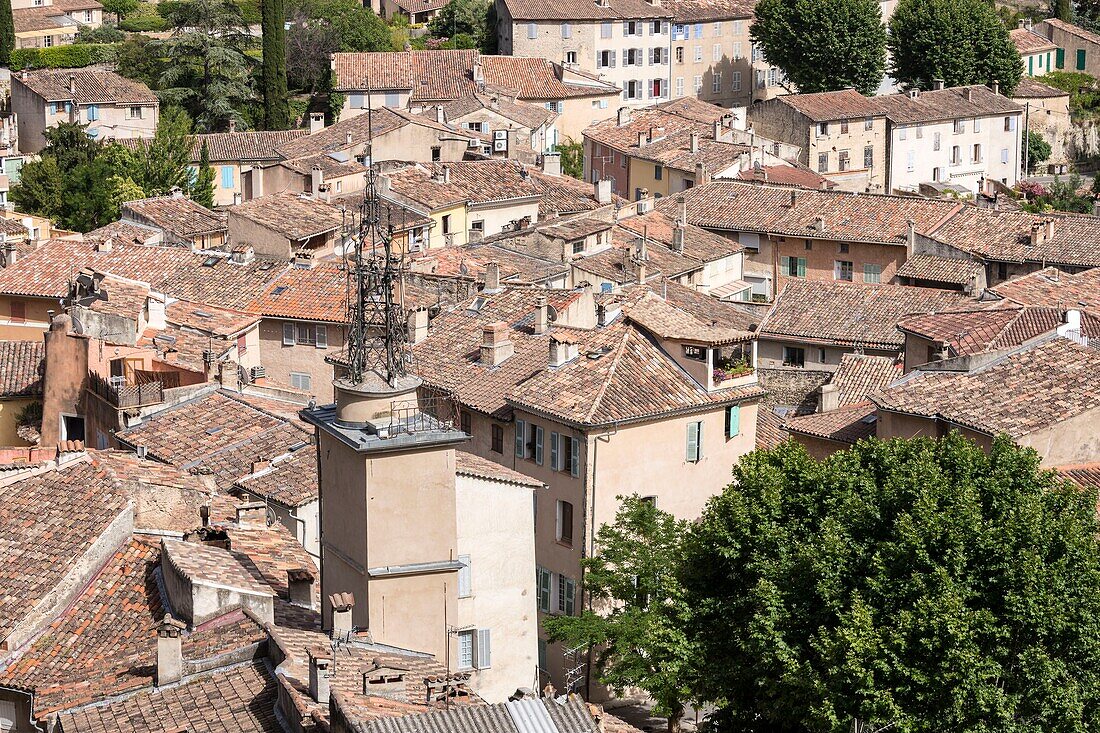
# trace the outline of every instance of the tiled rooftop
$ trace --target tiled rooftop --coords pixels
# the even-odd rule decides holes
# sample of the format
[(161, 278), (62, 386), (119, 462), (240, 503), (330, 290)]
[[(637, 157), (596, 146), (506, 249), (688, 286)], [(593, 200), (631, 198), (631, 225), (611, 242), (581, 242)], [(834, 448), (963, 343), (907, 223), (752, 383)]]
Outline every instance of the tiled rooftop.
[(928, 254), (912, 254), (897, 270), (897, 276), (911, 278), (916, 280), (965, 286), (973, 283), (976, 277), (983, 269), (982, 263), (965, 259), (951, 258)]
[(537, 488), (545, 486), (543, 483), (526, 475), (495, 462), (462, 450), (457, 450), (455, 454), (456, 458), (456, 470), (457, 474), (532, 487)]
[[(968, 205), (963, 207), (940, 225), (928, 231), (929, 237), (992, 261), (1042, 263), (1043, 266), (1061, 264), (1079, 267), (1100, 267), (1100, 217), (1078, 214), (1052, 214), (1036, 215), (1021, 211), (1001, 211)], [(1037, 239), (1032, 241), (1032, 226), (1038, 226)], [(1054, 231), (1048, 236), (1050, 226)]]
[(450, 186), (463, 190), (471, 205), (540, 196), (541, 189), (522, 165), (513, 160), (489, 160), (446, 163), (429, 163), (421, 164), (435, 177), (440, 176), (445, 166), (449, 171)]
[[(74, 101), (78, 104), (155, 104), (158, 98), (146, 85), (123, 77), (104, 69), (64, 69), (45, 69), (26, 72), (18, 77), (26, 86), (47, 101)], [(75, 91), (70, 88), (71, 83)]]
[(446, 101), (473, 94), (476, 90), (471, 71), (479, 53), (475, 50), (426, 50), (410, 51), (361, 53), (336, 53), (333, 59), (334, 87), (337, 91), (372, 90), (410, 91), (412, 102), (435, 101)]
[(844, 354), (839, 365), (828, 382), (839, 387), (839, 403), (841, 407), (852, 405), (866, 401), (868, 395), (887, 386), (902, 375), (902, 362), (891, 357), (873, 356), (858, 354)]
[(253, 577), (234, 557), (228, 550), (200, 543), (165, 539), (162, 543), (162, 559), (172, 564), (182, 576), (194, 582), (205, 582), (259, 594), (273, 594), (271, 587)]
[(226, 217), (224, 213), (212, 211), (186, 197), (169, 195), (124, 202), (122, 206), (122, 217), (137, 215), (156, 226), (183, 239), (189, 239), (206, 234), (226, 231)]
[(1060, 466), (1056, 469), (1060, 474), (1082, 488), (1094, 491), (1100, 490), (1100, 462), (1092, 463)]
[(339, 230), (344, 224), (344, 218), (340, 210), (331, 203), (307, 195), (286, 191), (255, 198), (228, 209), (230, 217), (239, 216), (279, 233), (291, 240), (303, 240), (317, 235)]
[(193, 162), (200, 160), (202, 145), (206, 144), (210, 160), (214, 162), (231, 161), (273, 161), (282, 159), (277, 150), (280, 146), (307, 135), (308, 130), (286, 130), (284, 131), (251, 131), (199, 134), (192, 136), (192, 149), (191, 158)]
[(1031, 77), (1023, 76), (1013, 93), (1013, 98), (1018, 99), (1029, 99), (1063, 97), (1067, 97), (1067, 103), (1069, 95), (1067, 91), (1045, 84)]
[(781, 96), (777, 98), (780, 102), (797, 110), (813, 121), (821, 122), (885, 116), (896, 124), (919, 124), (959, 118), (970, 118), (1022, 113), (1022, 108), (1007, 97), (995, 93), (983, 84), (920, 92), (915, 97), (905, 93), (866, 97), (851, 89), (827, 92)]
[(563, 1), (541, 0), (506, 0), (505, 5), (509, 14), (513, 20), (567, 20), (590, 21), (663, 18), (671, 19), (672, 13), (657, 3), (651, 3), (644, 0), (609, 0), (606, 5), (600, 5), (590, 0), (567, 0)]
[(875, 405), (867, 400), (827, 412), (795, 416), (786, 421), (785, 427), (790, 433), (803, 434), (847, 444), (853, 444), (861, 439), (875, 436), (876, 432)]
[(243, 311), (218, 307), (184, 300), (175, 300), (166, 307), (166, 319), (168, 323), (221, 337), (232, 337), (244, 331), (259, 320), (258, 316)]
[(614, 85), (583, 74), (584, 83), (564, 81), (560, 68), (544, 58), (509, 56), (480, 56), (483, 76), (486, 86), (514, 95), (520, 100), (545, 101), (614, 94), (621, 90)]
[(996, 295), (1019, 304), (1068, 308), (1083, 308), (1100, 309), (1100, 268), (1083, 271), (1075, 274), (1061, 271), (1053, 266), (1003, 282), (990, 289)]
[[(965, 356), (1015, 347), (1051, 333), (1066, 322), (1066, 314), (1062, 309), (1036, 306), (1007, 306), (999, 308), (976, 310), (952, 310), (907, 318), (898, 322), (898, 329), (940, 343), (948, 343), (952, 356)], [(1100, 318), (1084, 312), (1081, 321), (1081, 333), (1091, 338), (1100, 338)]]
[(255, 473), (245, 472), (236, 484), (255, 494), (287, 507), (293, 508), (318, 499), (316, 451), (305, 447), (275, 458), (269, 466)]
[(6, 398), (42, 395), (42, 379), (44, 375), (45, 355), (44, 341), (40, 340), (16, 341), (0, 341), (0, 397)]
[[(465, 96), (442, 104), (447, 120), (452, 122), (470, 114), (483, 110), (487, 110), (506, 119), (516, 122), (529, 129), (533, 130), (553, 120), (557, 115), (543, 106), (513, 100), (504, 95), (490, 95), (482, 93), (475, 93), (470, 96)], [(426, 114), (434, 114), (434, 107), (426, 110)]]
[(267, 317), (299, 319), (343, 324), (347, 322), (347, 306), (348, 286), (347, 273), (334, 264), (321, 263), (311, 268), (292, 268), (284, 271), (277, 279), (273, 280), (255, 300), (249, 304), (248, 309)]
[(1028, 28), (1014, 28), (1009, 33), (1010, 39), (1021, 56), (1055, 50), (1057, 47), (1050, 40)]

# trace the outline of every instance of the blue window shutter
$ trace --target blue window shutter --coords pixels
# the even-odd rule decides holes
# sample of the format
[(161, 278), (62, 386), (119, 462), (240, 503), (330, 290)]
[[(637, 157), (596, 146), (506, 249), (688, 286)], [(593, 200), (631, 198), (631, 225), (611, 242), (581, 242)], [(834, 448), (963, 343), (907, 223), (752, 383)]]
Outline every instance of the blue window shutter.
[(233, 166), (221, 166), (221, 187), (224, 189), (232, 189), (234, 184)]
[(517, 420), (515, 424), (515, 455), (520, 458), (524, 458), (524, 441), (525, 423), (521, 420)]
[(789, 275), (790, 271), (790, 258), (787, 256), (782, 256), (779, 258), (780, 266), (780, 273), (783, 275)]
[(579, 440), (576, 438), (568, 438), (571, 442), (570, 472), (573, 477), (580, 477), (579, 460)]
[(806, 277), (806, 258), (801, 257), (797, 259), (797, 273), (798, 277)]
[(740, 405), (732, 405), (727, 408), (726, 419), (726, 433), (728, 439), (739, 435), (739, 415)]
[(559, 434), (556, 432), (551, 432), (550, 441), (551, 450), (550, 463), (551, 470), (560, 470), (560, 461)]

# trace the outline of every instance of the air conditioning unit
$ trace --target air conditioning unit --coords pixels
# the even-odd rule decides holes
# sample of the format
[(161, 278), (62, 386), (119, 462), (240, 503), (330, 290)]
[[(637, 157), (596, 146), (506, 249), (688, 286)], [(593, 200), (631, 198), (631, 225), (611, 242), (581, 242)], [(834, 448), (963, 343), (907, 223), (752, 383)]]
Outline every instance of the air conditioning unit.
[(258, 381), (257, 380), (266, 378), (266, 370), (264, 366), (258, 365), (250, 368), (250, 380), (253, 382)]
[(507, 140), (494, 140), (493, 147), (493, 152), (507, 152)]

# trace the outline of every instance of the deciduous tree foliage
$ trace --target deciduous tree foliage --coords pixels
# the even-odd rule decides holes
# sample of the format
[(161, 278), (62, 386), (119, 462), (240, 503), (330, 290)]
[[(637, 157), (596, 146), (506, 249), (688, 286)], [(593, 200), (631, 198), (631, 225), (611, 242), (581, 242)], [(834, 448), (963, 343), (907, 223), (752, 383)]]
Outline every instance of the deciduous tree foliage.
[(1067, 22), (1073, 22), (1073, 4), (1071, 0), (1051, 0), (1049, 7), (1050, 16), (1055, 17)]
[(823, 92), (853, 87), (864, 94), (872, 94), (880, 85), (884, 73), (886, 36), (878, 0), (760, 0), (756, 7), (751, 33), (753, 41), (761, 46), (767, 62), (782, 69), (789, 81), (802, 93)]
[(690, 659), (685, 633), (686, 608), (675, 570), (679, 562), (680, 538), (686, 530), (686, 524), (636, 496), (625, 498), (614, 522), (601, 527), (596, 534), (596, 557), (584, 559), (586, 592), (590, 595), (593, 609), (583, 610), (579, 616), (557, 616), (544, 622), (552, 639), (564, 641), (567, 646), (590, 645), (597, 646), (597, 668), (600, 682), (620, 691), (628, 687), (642, 688), (655, 700), (657, 713), (669, 716), (669, 731), (678, 730), (687, 695), (684, 670)]
[(469, 38), (465, 42), (451, 46), (461, 48), (479, 48), (482, 53), (491, 54), (496, 52), (496, 24), (494, 4), (491, 0), (452, 0), (441, 9), (438, 15), (429, 22), (429, 32), (433, 38), (456, 39), (464, 36)]
[(192, 183), (192, 175), (189, 167), (192, 145), (191, 139), (192, 123), (184, 110), (176, 106), (169, 106), (163, 109), (153, 138), (129, 154), (125, 164), (119, 174), (128, 177), (145, 196), (158, 196), (168, 194), (174, 187), (189, 193)]
[(879, 729), (917, 733), (951, 731), (995, 732), (1092, 731), (1100, 729), (1100, 553), (1097, 536), (1097, 494), (1073, 488), (1040, 467), (1037, 455), (998, 437), (988, 455), (956, 433), (937, 442), (929, 439), (867, 441), (818, 463), (795, 443), (748, 455), (734, 470), (734, 483), (713, 499), (686, 540), (682, 579), (692, 615), (690, 639), (699, 652), (692, 690), (721, 707), (713, 722), (721, 731), (851, 731), (854, 719)]
[(992, 5), (980, 0), (899, 0), (890, 21), (887, 45), (891, 56), (890, 73), (895, 80), (907, 88), (933, 89), (934, 80), (942, 79), (948, 87), (999, 82), (1002, 94), (1011, 95), (1020, 80), (1023, 68), (1020, 56)]

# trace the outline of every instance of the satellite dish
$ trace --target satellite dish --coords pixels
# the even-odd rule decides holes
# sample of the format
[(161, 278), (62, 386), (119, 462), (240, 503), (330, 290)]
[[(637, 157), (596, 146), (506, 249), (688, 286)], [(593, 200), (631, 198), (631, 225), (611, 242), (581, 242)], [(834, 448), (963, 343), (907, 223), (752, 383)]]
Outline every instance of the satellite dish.
[(548, 306), (547, 315), (549, 322), (555, 322), (558, 318), (558, 313), (555, 307), (551, 306)]

